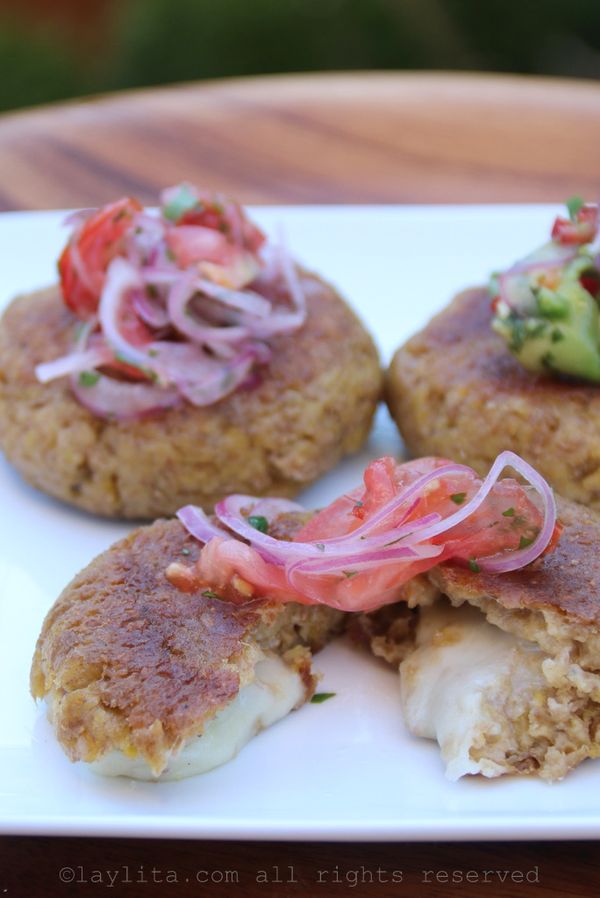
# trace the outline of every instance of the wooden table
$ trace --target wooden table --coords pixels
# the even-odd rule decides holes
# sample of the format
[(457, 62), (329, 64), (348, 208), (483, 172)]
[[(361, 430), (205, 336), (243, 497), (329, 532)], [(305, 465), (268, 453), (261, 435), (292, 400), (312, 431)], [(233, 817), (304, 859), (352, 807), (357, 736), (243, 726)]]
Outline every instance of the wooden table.
[(506, 77), (425, 74), (362, 74), (236, 80), (136, 92), (0, 116), (0, 209), (92, 206), (129, 192), (151, 203), (162, 186), (184, 179), (230, 191), (246, 202), (269, 203), (509, 202), (561, 200), (577, 192), (595, 199), (600, 183), (600, 89), (595, 83)]
[[(153, 203), (160, 187), (183, 178), (231, 192), (246, 202), (275, 203), (503, 202), (560, 200), (575, 193), (597, 199), (600, 179), (600, 87), (592, 83), (508, 77), (425, 74), (353, 74), (240, 80), (135, 92), (0, 116), (0, 210), (95, 205), (127, 192)], [(237, 895), (253, 898), (278, 896), (348, 895), (375, 898), (465, 895), (511, 898), (532, 893), (545, 898), (593, 895), (599, 878), (595, 843), (333, 845), (27, 838), (12, 838), (0, 841), (0, 890), (9, 896), (100, 894), (116, 870), (115, 894)], [(217, 871), (237, 871), (238, 881), (202, 881)], [(61, 882), (59, 871), (63, 869), (74, 870), (74, 883)], [(484, 884), (483, 871), (500, 871)], [(270, 881), (256, 881), (264, 869)], [(176, 874), (178, 885), (168, 881), (169, 872)]]

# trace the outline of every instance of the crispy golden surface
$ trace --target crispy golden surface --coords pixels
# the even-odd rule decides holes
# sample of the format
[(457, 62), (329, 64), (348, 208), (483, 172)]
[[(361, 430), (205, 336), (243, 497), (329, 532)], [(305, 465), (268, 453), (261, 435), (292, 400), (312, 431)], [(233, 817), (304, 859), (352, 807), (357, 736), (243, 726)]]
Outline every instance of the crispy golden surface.
[(35, 379), (34, 366), (68, 352), (76, 322), (53, 288), (14, 300), (0, 322), (0, 447), (27, 482), (50, 494), (95, 513), (130, 518), (151, 518), (171, 514), (184, 504), (195, 503), (209, 509), (223, 496), (234, 492), (292, 496), (336, 464), (343, 455), (358, 449), (367, 437), (382, 385), (379, 361), (373, 342), (355, 315), (331, 287), (309, 273), (302, 273), (310, 310), (304, 328), (273, 341), (273, 357), (259, 387), (239, 391), (205, 410), (186, 404), (150, 419), (131, 422), (110, 422), (97, 418), (74, 399), (66, 377), (42, 386)]
[(600, 509), (600, 387), (539, 376), (524, 369), (508, 350), (503, 340), (490, 329), (491, 314), (488, 292), (483, 289), (472, 289), (461, 294), (423, 329), (396, 352), (387, 376), (387, 397), (390, 410), (411, 452), (415, 455), (441, 455), (470, 465), (484, 475), (497, 454), (504, 449), (512, 449), (534, 465), (561, 495)]
[(597, 549), (600, 544), (600, 514), (570, 501), (558, 499), (559, 517), (565, 528), (555, 550), (527, 569), (503, 574), (473, 573), (469, 569), (447, 564), (441, 565), (429, 572), (429, 579), (452, 600), (461, 599), (476, 603), (477, 599), (484, 597), (509, 610), (550, 610), (560, 612), (569, 622), (600, 627), (600, 556)]
[[(34, 697), (47, 697), (59, 741), (72, 760), (92, 761), (112, 749), (143, 757), (157, 774), (164, 768), (170, 752), (179, 748), (236, 695), (252, 673), (261, 648), (284, 653), (297, 646), (320, 647), (339, 627), (343, 615), (323, 607), (281, 606), (264, 599), (241, 605), (216, 600), (209, 594), (180, 592), (165, 579), (165, 568), (173, 561), (193, 562), (200, 546), (175, 519), (138, 529), (97, 558), (68, 585), (47, 616), (34, 655), (30, 684)], [(289, 663), (296, 663), (310, 693), (314, 685), (304, 658), (298, 657)]]

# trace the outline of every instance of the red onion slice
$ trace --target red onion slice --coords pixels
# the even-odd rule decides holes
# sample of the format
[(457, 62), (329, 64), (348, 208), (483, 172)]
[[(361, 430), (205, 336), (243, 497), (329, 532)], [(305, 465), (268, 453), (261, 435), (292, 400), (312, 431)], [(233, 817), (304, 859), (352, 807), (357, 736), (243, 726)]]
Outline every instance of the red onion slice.
[(403, 527), (389, 530), (375, 537), (357, 536), (359, 529), (339, 537), (312, 542), (282, 541), (259, 531), (248, 522), (248, 517), (260, 513), (256, 508), (261, 504), (254, 496), (234, 495), (220, 501), (215, 507), (215, 513), (224, 526), (247, 541), (264, 556), (268, 555), (270, 561), (276, 560), (276, 564), (286, 564), (290, 561), (299, 557), (322, 561), (327, 565), (334, 562), (329, 559), (345, 558), (352, 553), (358, 557), (366, 555), (376, 550), (384, 549), (392, 542), (387, 556), (403, 557), (403, 550), (406, 546), (418, 544), (420, 528), (440, 519), (439, 514), (431, 514), (421, 519), (413, 521)]
[(211, 369), (202, 380), (196, 379), (182, 379), (177, 382), (181, 394), (192, 404), (198, 407), (213, 405), (237, 389), (246, 379), (252, 367), (254, 360), (253, 352), (247, 351), (231, 362), (218, 362), (213, 359)]
[(298, 589), (298, 584), (293, 578), (292, 574), (310, 574), (316, 576), (321, 576), (327, 574), (342, 574), (350, 570), (353, 574), (384, 566), (390, 562), (396, 563), (403, 560), (409, 562), (438, 557), (443, 553), (445, 547), (436, 545), (431, 544), (424, 546), (404, 546), (387, 549), (382, 548), (360, 553), (349, 553), (328, 559), (317, 558), (313, 557), (294, 562), (287, 570), (288, 577), (292, 586)]
[(252, 515), (257, 516), (263, 516), (270, 522), (280, 515), (291, 513), (302, 513), (306, 511), (300, 504), (288, 499), (267, 497), (257, 500), (252, 508)]
[[(446, 517), (432, 511), (410, 522), (405, 517), (416, 509), (415, 495), (426, 495), (437, 479), (441, 481), (443, 501), (454, 499), (451, 491), (458, 478), (468, 472), (472, 487), (475, 472), (463, 465), (443, 464), (418, 477), (392, 500), (386, 503), (358, 528), (320, 542), (307, 542), (278, 540), (252, 526), (247, 518), (261, 510), (280, 513), (289, 507), (284, 499), (270, 508), (266, 504), (275, 500), (259, 500), (251, 496), (235, 495), (216, 503), (215, 513), (226, 532), (211, 524), (203, 514), (184, 509), (180, 519), (201, 542), (210, 543), (217, 535), (222, 546), (244, 539), (245, 571), (252, 566), (248, 552), (256, 552), (257, 563), (270, 565), (273, 572), (277, 571), (276, 582), (290, 584), (290, 597), (300, 601), (323, 602), (349, 610), (359, 610), (397, 599), (394, 590), (417, 572), (425, 570), (438, 561), (460, 558), (460, 537), (457, 549), (453, 548), (452, 529), (476, 513), (492, 490), (504, 468), (510, 466), (527, 480), (540, 497), (543, 517), (539, 532), (530, 546), (516, 550), (507, 549), (498, 554), (474, 558), (479, 570), (486, 572), (512, 571), (524, 567), (546, 550), (552, 538), (556, 521), (556, 510), (552, 492), (544, 480), (533, 468), (512, 452), (506, 451), (498, 456), (489, 473), (471, 498)], [(344, 586), (344, 579), (366, 573), (358, 590), (365, 590), (364, 597), (357, 597), (357, 591)], [(388, 567), (392, 566), (388, 580), (369, 576)], [(228, 563), (235, 569), (235, 553), (229, 550)], [(464, 481), (461, 485), (462, 501), (470, 491)], [(433, 539), (449, 533), (448, 539), (433, 543)], [(379, 597), (373, 592), (374, 588), (384, 591)], [(293, 502), (290, 510), (298, 510)]]
[[(82, 383), (79, 375), (71, 374), (71, 388), (78, 401), (97, 416), (106, 419), (120, 421), (138, 419), (176, 406), (182, 401), (177, 389), (164, 389), (152, 385), (115, 380), (93, 369), (85, 372), (90, 376)], [(75, 344), (77, 354), (86, 354), (87, 343), (95, 338), (93, 331), (96, 325), (96, 320), (85, 322), (81, 328)]]
[(524, 258), (514, 263), (508, 271), (515, 273), (531, 272), (537, 270), (543, 270), (562, 267), (577, 257), (579, 250), (579, 246), (569, 246), (550, 241)]
[(543, 512), (543, 524), (540, 532), (532, 544), (525, 549), (513, 551), (498, 558), (492, 556), (485, 558), (477, 558), (477, 563), (481, 569), (489, 572), (504, 572), (518, 569), (525, 566), (543, 553), (550, 543), (556, 522), (556, 504), (552, 491), (544, 479), (534, 468), (513, 452), (507, 450), (500, 453), (475, 496), (452, 515), (440, 522), (424, 528), (418, 533), (421, 540), (428, 540), (450, 529), (465, 520), (479, 508), (495, 484), (504, 468), (510, 466), (532, 485), (542, 500)]
[(223, 343), (238, 343), (250, 337), (252, 332), (246, 327), (222, 327), (206, 325), (197, 320), (189, 311), (188, 304), (196, 292), (196, 279), (191, 273), (176, 282), (170, 291), (167, 304), (170, 319), (176, 329), (183, 335), (198, 344), (210, 345), (214, 342)]
[[(105, 236), (85, 231), (88, 217), (104, 210), (79, 210), (67, 219), (75, 229), (69, 242), (70, 259), (80, 284), (98, 298), (99, 345), (88, 344), (81, 352), (37, 367), (40, 381), (114, 365), (126, 376), (127, 366), (137, 368), (152, 384), (117, 380), (113, 391), (100, 379), (76, 394), (90, 407), (92, 395), (102, 417), (108, 414), (103, 401), (110, 395), (125, 396), (124, 384), (132, 386), (130, 407), (145, 407), (145, 395), (161, 404), (171, 402), (171, 388), (195, 406), (211, 405), (237, 389), (254, 387), (262, 381), (259, 366), (271, 361), (271, 349), (266, 341), (279, 334), (293, 332), (305, 323), (307, 303), (305, 285), (285, 246), (269, 248), (261, 231), (245, 216), (241, 206), (220, 196), (201, 192), (187, 184), (164, 192), (163, 200), (175, 201), (185, 188), (179, 216), (138, 210), (123, 226), (117, 242), (102, 244)], [(159, 393), (132, 388), (158, 385)], [(111, 262), (104, 271), (101, 259), (104, 250)], [(123, 414), (120, 400), (114, 416)], [(184, 355), (182, 345), (193, 351)], [(169, 352), (163, 344), (173, 345)]]
[(165, 379), (146, 347), (141, 348), (132, 344), (121, 332), (120, 316), (122, 312), (122, 307), (132, 291), (142, 292), (144, 288), (143, 281), (137, 269), (124, 258), (116, 257), (111, 263), (108, 269), (99, 305), (99, 319), (105, 339), (118, 359), (141, 369), (154, 379), (164, 383)]
[(200, 278), (195, 281), (195, 286), (198, 291), (227, 306), (256, 317), (264, 318), (270, 315), (272, 311), (272, 304), (268, 299), (249, 289), (243, 290), (237, 290), (216, 284), (204, 278)]
[[(397, 513), (407, 502), (412, 504), (406, 508), (402, 519), (409, 515), (414, 508), (414, 500), (429, 486), (436, 480), (466, 473), (472, 474), (472, 469), (460, 464), (445, 464), (421, 476), (382, 507), (363, 524), (352, 532), (353, 537), (361, 539), (371, 533), (375, 529), (383, 526), (385, 521)], [(412, 533), (413, 521), (407, 526), (408, 531)], [(332, 541), (339, 541), (340, 537)], [(442, 519), (438, 514), (436, 518)]]
[(135, 295), (132, 301), (133, 308), (141, 320), (150, 327), (156, 330), (163, 330), (168, 327), (170, 323), (168, 314), (165, 308), (160, 302), (141, 293)]
[(79, 352), (74, 352), (49, 362), (38, 364), (34, 369), (37, 380), (42, 383), (46, 383), (50, 381), (67, 375), (74, 374), (106, 365), (115, 357), (112, 351), (105, 345)]
[(82, 385), (78, 377), (72, 377), (72, 389), (79, 402), (96, 415), (111, 420), (123, 421), (142, 418), (164, 410), (173, 408), (182, 401), (176, 388), (165, 389), (148, 384), (121, 381), (93, 372), (97, 377), (96, 383), (89, 386)]
[(212, 522), (201, 508), (191, 505), (187, 505), (178, 510), (176, 514), (177, 517), (192, 536), (201, 542), (206, 543), (215, 537), (221, 538), (226, 536), (222, 528), (218, 527)]

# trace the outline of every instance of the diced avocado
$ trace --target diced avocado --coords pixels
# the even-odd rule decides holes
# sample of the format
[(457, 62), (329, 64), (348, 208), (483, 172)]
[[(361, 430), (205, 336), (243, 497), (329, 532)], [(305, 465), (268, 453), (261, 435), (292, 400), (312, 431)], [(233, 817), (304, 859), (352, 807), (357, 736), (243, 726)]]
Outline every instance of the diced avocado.
[(537, 372), (556, 372), (600, 383), (600, 315), (597, 300), (580, 284), (580, 277), (589, 265), (589, 258), (581, 257), (566, 265), (551, 287), (541, 284), (534, 287), (537, 303), (536, 313), (524, 317), (510, 310), (495, 316), (492, 326), (506, 341), (510, 350), (526, 369)]

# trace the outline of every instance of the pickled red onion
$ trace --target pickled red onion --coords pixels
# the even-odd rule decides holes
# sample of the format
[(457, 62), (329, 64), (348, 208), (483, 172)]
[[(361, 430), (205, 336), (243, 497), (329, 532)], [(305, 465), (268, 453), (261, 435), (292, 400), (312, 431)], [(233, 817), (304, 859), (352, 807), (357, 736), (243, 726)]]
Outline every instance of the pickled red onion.
[[(122, 418), (130, 408), (133, 418), (172, 405), (174, 394), (196, 406), (212, 405), (243, 386), (250, 388), (260, 382), (260, 366), (268, 363), (272, 354), (267, 342), (277, 334), (290, 333), (303, 325), (306, 317), (306, 299), (301, 279), (285, 247), (263, 246), (265, 238), (236, 203), (201, 193), (187, 185), (185, 197), (192, 205), (179, 220), (145, 211), (132, 211), (124, 233), (120, 232), (118, 246), (113, 243), (106, 269), (91, 268), (78, 242), (98, 218), (92, 209), (68, 218), (76, 226), (66, 252), (79, 283), (98, 298), (97, 330), (91, 343), (59, 359), (38, 366), (35, 373), (42, 382), (71, 374), (75, 396), (99, 416)], [(73, 375), (88, 371), (87, 384), (80, 384)], [(167, 201), (179, 187), (163, 194)], [(210, 252), (202, 253), (201, 246), (210, 244)], [(136, 377), (133, 385), (126, 377)]]
[[(468, 467), (435, 459), (425, 460), (431, 469), (422, 475), (419, 461), (395, 466), (397, 493), (371, 510), (366, 520), (356, 526), (351, 509), (344, 523), (336, 511), (329, 516), (335, 527), (329, 537), (306, 540), (301, 529), (292, 541), (280, 540), (254, 527), (252, 519), (259, 514), (271, 519), (286, 511), (299, 511), (299, 506), (286, 500), (264, 500), (242, 495), (231, 496), (216, 504), (214, 521), (200, 509), (188, 505), (177, 513), (187, 530), (205, 546), (186, 581), (222, 589), (222, 582), (212, 582), (219, 568), (218, 555), (227, 546), (224, 567), (235, 570), (247, 582), (267, 592), (270, 585), (277, 600), (328, 604), (347, 611), (368, 610), (398, 599), (398, 590), (408, 579), (442, 561), (468, 562), (474, 571), (499, 573), (520, 569), (535, 560), (549, 547), (556, 528), (556, 509), (553, 495), (547, 483), (531, 466), (513, 452), (500, 453), (483, 482)], [(499, 475), (509, 465), (531, 484), (527, 489), (512, 479), (499, 481)], [(367, 506), (369, 489), (353, 491), (351, 501), (355, 510)], [(497, 510), (510, 499), (521, 509), (517, 516), (514, 506)], [(325, 518), (339, 501), (317, 515)], [(471, 555), (477, 542), (486, 549)], [(471, 521), (475, 522), (475, 532), (464, 528)], [(529, 490), (538, 497), (539, 506), (531, 500)], [(253, 580), (253, 557), (256, 561), (256, 581)]]

